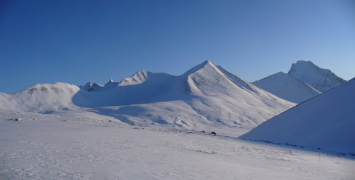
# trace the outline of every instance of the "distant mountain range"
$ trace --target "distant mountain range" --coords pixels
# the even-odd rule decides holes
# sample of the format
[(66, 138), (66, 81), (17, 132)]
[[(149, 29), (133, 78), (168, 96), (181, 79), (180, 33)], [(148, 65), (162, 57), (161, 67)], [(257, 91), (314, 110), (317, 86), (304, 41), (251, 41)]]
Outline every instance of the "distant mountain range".
[(347, 81), (337, 76), (329, 70), (320, 68), (309, 61), (297, 61), (297, 63), (292, 64), (291, 68), (287, 74), (282, 72), (277, 73), (269, 76), (260, 80), (253, 82), (253, 84), (264, 89), (265, 90), (274, 94), (279, 97), (295, 103), (299, 103), (318, 95), (331, 89)]
[(253, 83), (242, 79), (210, 61), (205, 61), (179, 76), (175, 76), (164, 73), (156, 73), (140, 70), (130, 77), (118, 82), (111, 80), (104, 85), (89, 82), (82, 86), (71, 85), (66, 83), (44, 84), (38, 84), (23, 91), (11, 95), (0, 93), (0, 108), (6, 110), (12, 110), (64, 115), (69, 116), (81, 116), (99, 119), (115, 119), (131, 125), (148, 126), (182, 127), (187, 129), (200, 130), (232, 128), (239, 128), (238, 134), (242, 134), (273, 117), (296, 105), (289, 101), (300, 102), (321, 93), (318, 89), (299, 79), (301, 72), (309, 73), (310, 77), (306, 80), (317, 87), (330, 88), (344, 81), (329, 71), (317, 67), (310, 62), (299, 61), (293, 65), (289, 73), (278, 73)]
[(69, 114), (76, 111), (84, 111), (112, 117), (131, 125), (147, 126), (154, 125), (204, 130), (218, 127), (223, 128), (239, 128), (247, 131), (274, 116), (296, 105), (280, 98), (238, 77), (210, 61), (205, 61), (180, 76), (174, 76), (164, 73), (155, 73), (140, 70), (131, 77), (124, 79), (118, 83), (111, 80), (104, 86), (92, 83), (88, 83), (80, 87), (64, 83), (48, 84), (38, 84), (30, 88), (12, 95), (0, 93), (0, 109), (38, 112), (42, 113)]

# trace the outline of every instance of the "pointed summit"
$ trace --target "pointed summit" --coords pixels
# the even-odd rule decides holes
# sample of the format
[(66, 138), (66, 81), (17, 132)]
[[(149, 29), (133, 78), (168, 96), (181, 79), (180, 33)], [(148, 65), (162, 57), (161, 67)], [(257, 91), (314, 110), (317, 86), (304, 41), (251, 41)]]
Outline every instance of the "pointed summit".
[(205, 61), (186, 72), (183, 76), (185, 79), (181, 87), (182, 87), (185, 94), (198, 95), (209, 95), (213, 96), (217, 94), (223, 94), (229, 96), (232, 94), (239, 94), (239, 97), (234, 97), (237, 99), (241, 99), (242, 96), (245, 95), (245, 97), (250, 96), (250, 93), (254, 93), (265, 98), (274, 100), (275, 101), (279, 101), (288, 104), (286, 103), (293, 104), (289, 102), (284, 102), (285, 100), (281, 99), (274, 95), (270, 93), (263, 90), (249, 82), (244, 80), (233, 74), (229, 72), (220, 66), (215, 65), (212, 61)]
[(110, 85), (108, 84), (114, 83), (113, 79), (110, 79), (109, 82), (104, 85), (105, 86)]
[(318, 90), (322, 92), (328, 91), (328, 90), (340, 85), (341, 84), (345, 82), (345, 80), (339, 77), (329, 70), (320, 68), (314, 64), (310, 61), (304, 61), (300, 60), (293, 64), (292, 64), (291, 68), (288, 73), (289, 74), (298, 79), (308, 84)]
[(142, 70), (138, 70), (137, 72), (130, 77), (129, 78), (125, 78), (118, 83), (120, 87), (121, 86), (134, 85), (143, 83), (148, 78), (148, 74), (149, 72)]
[(202, 63), (192, 68), (183, 74), (183, 76), (189, 75), (198, 71), (202, 69), (206, 69), (210, 68), (217, 69), (216, 65), (211, 61), (207, 60)]

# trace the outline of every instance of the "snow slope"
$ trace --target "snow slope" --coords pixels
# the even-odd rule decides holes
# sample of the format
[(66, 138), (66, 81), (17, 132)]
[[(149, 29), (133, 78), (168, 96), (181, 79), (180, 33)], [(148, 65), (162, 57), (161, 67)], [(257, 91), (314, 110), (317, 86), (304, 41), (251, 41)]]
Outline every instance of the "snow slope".
[(335, 75), (334, 73), (327, 69), (322, 69), (315, 65), (310, 61), (297, 61), (296, 63), (292, 64), (291, 68), (288, 73), (289, 74), (298, 79), (308, 84), (321, 92), (324, 92), (329, 90), (347, 81)]
[(354, 129), (355, 125), (355, 96), (354, 92), (355, 88), (355, 78), (341, 85), (318, 96), (300, 104), (289, 110), (269, 120), (242, 136), (240, 138), (245, 139), (270, 141), (276, 143), (285, 143), (313, 148), (321, 148), (338, 152), (355, 154), (355, 133)]
[[(207, 133), (188, 131), (180, 131), (163, 129), (135, 128), (115, 122), (103, 121), (72, 117), (0, 110), (0, 179), (63, 179), (84, 180), (93, 179), (97, 180), (134, 179), (245, 179), (332, 179), (354, 179), (353, 169), (355, 162), (353, 158), (348, 156), (340, 157), (334, 154), (326, 154), (321, 151), (306, 151), (292, 147), (279, 146), (263, 143), (252, 142), (221, 136), (212, 136)], [(10, 120), (21, 117), (21, 121)]]
[(259, 88), (252, 84), (238, 77), (209, 61), (205, 61), (180, 76), (174, 76), (164, 73), (155, 73), (140, 70), (130, 78), (126, 78), (118, 83), (111, 80), (103, 86), (90, 83), (80, 87), (61, 83), (51, 85), (47, 84), (37, 85), (22, 92), (11, 95), (1, 94), (1, 109), (60, 114), (78, 115), (77, 111), (93, 113), (114, 118), (130, 125), (147, 126), (160, 126), (177, 127), (200, 130), (232, 128), (240, 128), (239, 134), (244, 133), (257, 125), (295, 105)]
[(281, 72), (278, 73), (274, 74), (260, 80), (253, 82), (253, 84), (261, 88), (278, 96), (279, 97), (295, 103), (300, 103), (304, 101), (320, 94), (322, 93), (310, 86), (306, 83), (297, 79), (291, 75)]

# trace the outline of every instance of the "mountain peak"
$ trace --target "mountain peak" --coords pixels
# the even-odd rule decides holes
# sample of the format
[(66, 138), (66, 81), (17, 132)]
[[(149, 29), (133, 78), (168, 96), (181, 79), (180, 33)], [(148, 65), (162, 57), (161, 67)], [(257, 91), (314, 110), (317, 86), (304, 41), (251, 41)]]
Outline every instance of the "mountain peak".
[(314, 64), (314, 63), (310, 61), (299, 60), (295, 63), (292, 63), (292, 65), (288, 73), (289, 74), (293, 72), (294, 71), (299, 71), (300, 69), (309, 68), (320, 68)]
[(184, 75), (182, 76), (189, 75), (198, 71), (202, 69), (204, 69), (208, 67), (215, 67), (213, 68), (217, 69), (216, 65), (211, 61), (207, 60), (202, 63), (192, 68), (183, 74)]
[(142, 83), (148, 78), (148, 75), (150, 72), (142, 70), (138, 70), (136, 73), (131, 76), (132, 77), (122, 79), (118, 84), (119, 86), (134, 85)]
[(322, 92), (328, 91), (328, 90), (333, 88), (345, 82), (345, 80), (335, 75), (334, 73), (327, 69), (324, 69), (320, 68), (314, 64), (310, 61), (298, 61), (295, 63), (293, 63), (288, 73), (289, 74), (302, 81), (308, 84), (318, 90)]
[(209, 60), (206, 60), (202, 63), (200, 63), (205, 65), (208, 64), (213, 64), (214, 66), (214, 63), (213, 62)]
[(110, 79), (109, 82), (104, 85), (105, 86), (106, 86), (110, 84), (115, 83), (113, 79)]
[(281, 72), (281, 71), (274, 74), (275, 75), (282, 76), (287, 75), (287, 73)]
[(304, 64), (313, 65), (315, 64), (311, 61), (299, 60), (295, 63), (292, 64)]

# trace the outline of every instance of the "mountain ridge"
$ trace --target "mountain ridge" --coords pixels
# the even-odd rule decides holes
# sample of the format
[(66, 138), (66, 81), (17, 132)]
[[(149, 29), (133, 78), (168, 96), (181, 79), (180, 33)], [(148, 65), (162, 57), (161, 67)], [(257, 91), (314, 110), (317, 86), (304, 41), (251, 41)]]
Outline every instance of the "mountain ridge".
[[(3, 106), (3, 108), (36, 112), (47, 113), (57, 113), (68, 114), (68, 111), (84, 111), (112, 117), (131, 125), (146, 126), (159, 126), (178, 127), (203, 130), (217, 128), (239, 128), (239, 133), (247, 131), (270, 118), (282, 112), (295, 105), (272, 94), (263, 90), (217, 66), (212, 61), (205, 61), (189, 70), (180, 76), (173, 76), (166, 73), (153, 73), (146, 71), (139, 71), (129, 78), (126, 78), (119, 83), (114, 82), (111, 80), (102, 87), (102, 89), (89, 91), (83, 86), (79, 87), (74, 85), (63, 85), (64, 90), (66, 86), (74, 87), (74, 91), (63, 96), (53, 91), (49, 91), (50, 97), (40, 93), (33, 97), (33, 101), (37, 99), (37, 105), (31, 109), (31, 103), (25, 103), (30, 94), (24, 94), (20, 97), (13, 97), (18, 106)], [(0, 97), (1, 104), (8, 104), (7, 99), (12, 95), (6, 96), (4, 95)], [(44, 85), (51, 89), (51, 85)]]

